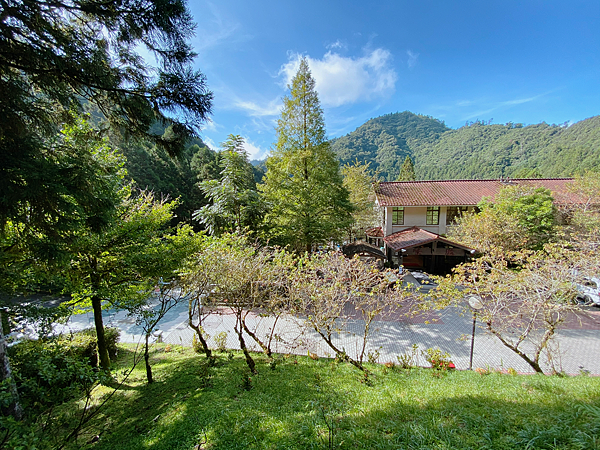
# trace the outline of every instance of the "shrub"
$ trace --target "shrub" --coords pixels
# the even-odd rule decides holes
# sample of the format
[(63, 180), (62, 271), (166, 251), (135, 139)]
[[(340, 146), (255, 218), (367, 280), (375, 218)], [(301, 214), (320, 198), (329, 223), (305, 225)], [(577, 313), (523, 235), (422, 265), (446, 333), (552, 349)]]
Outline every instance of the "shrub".
[(398, 363), (400, 368), (405, 369), (409, 369), (417, 365), (418, 361), (417, 362), (418, 356), (418, 344), (413, 344), (410, 350), (407, 350), (404, 354), (397, 356)]
[(431, 364), (432, 368), (438, 371), (445, 371), (450, 368), (454, 368), (454, 364), (449, 360), (450, 356), (447, 352), (441, 353), (443, 352), (439, 349), (430, 348), (423, 352), (422, 353), (423, 355), (430, 364)]
[(98, 367), (97, 340), (95, 336), (88, 333), (80, 332), (67, 337), (62, 337), (57, 340), (57, 342), (64, 350), (66, 354), (82, 359), (86, 359), (91, 367)]
[(215, 346), (216, 344), (216, 349), (221, 352), (226, 352), (227, 336), (228, 336), (227, 332), (223, 331), (215, 335), (214, 340)]
[(47, 406), (59, 404), (71, 398), (76, 394), (92, 386), (98, 379), (99, 372), (90, 365), (89, 352), (92, 345), (90, 340), (82, 340), (83, 345), (79, 346), (75, 344), (65, 347), (66, 340), (54, 339), (49, 341), (25, 341), (10, 348), (9, 352), (14, 376), (25, 410), (32, 413)]
[[(118, 349), (117, 345), (119, 341), (120, 337), (120, 329), (113, 327), (106, 327), (104, 331), (105, 335), (105, 341), (109, 355), (112, 360), (116, 359), (118, 353)], [(97, 336), (95, 328), (89, 328), (76, 333), (73, 335), (75, 336), (80, 334), (93, 337), (95, 342), (97, 342)]]
[(118, 349), (117, 345), (120, 339), (120, 330), (115, 327), (106, 327), (105, 330), (105, 340), (108, 352), (111, 359), (116, 359), (118, 353)]

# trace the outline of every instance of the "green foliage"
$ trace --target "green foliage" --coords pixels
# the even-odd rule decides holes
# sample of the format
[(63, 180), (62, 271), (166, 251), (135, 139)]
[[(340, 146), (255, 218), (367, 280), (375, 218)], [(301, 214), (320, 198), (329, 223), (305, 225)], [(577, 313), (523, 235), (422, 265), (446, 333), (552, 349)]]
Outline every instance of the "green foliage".
[(257, 193), (252, 166), (248, 160), (248, 156), (243, 146), (244, 142), (242, 137), (238, 135), (229, 135), (228, 139), (222, 144), (223, 149), (220, 155), (220, 180), (207, 180), (200, 183), (200, 188), (211, 203), (195, 211), (193, 217), (205, 226), (210, 234), (218, 235), (227, 231), (241, 230), (246, 227), (254, 229), (262, 219), (263, 212), (262, 203)]
[(568, 208), (563, 208), (561, 212), (566, 216), (570, 218), (570, 227), (572, 232), (573, 238), (581, 242), (597, 242), (600, 235), (600, 174), (596, 172), (586, 171), (585, 173), (576, 177), (572, 187), (572, 192), (579, 198), (580, 203), (572, 205)]
[(512, 123), (494, 124), (478, 121), (470, 123), (456, 130), (449, 129), (441, 122), (429, 117), (403, 112), (383, 116), (370, 120), (351, 133), (332, 141), (332, 148), (342, 163), (348, 163), (356, 159), (364, 163), (370, 162), (382, 180), (391, 181), (398, 179), (402, 163), (408, 155), (413, 161), (420, 179), (477, 179), (507, 177), (515, 178), (564, 177), (600, 168), (600, 115), (569, 125), (549, 125), (545, 123), (526, 126)]
[(183, 222), (192, 223), (192, 212), (208, 202), (197, 183), (206, 180), (219, 178), (218, 154), (210, 149), (199, 139), (193, 139), (176, 159), (150, 141), (136, 140), (124, 141), (116, 137), (113, 142), (121, 149), (126, 158), (125, 166), (128, 173), (128, 179), (132, 180), (139, 189), (152, 191), (157, 195), (179, 200), (174, 212), (177, 222)]
[(509, 252), (525, 249), (541, 249), (544, 244), (552, 240), (556, 232), (557, 216), (557, 211), (550, 191), (542, 188), (528, 188), (517, 186), (509, 186), (502, 188), (494, 200), (485, 199), (478, 205), (481, 211), (475, 214), (466, 214), (457, 219), (457, 225), (451, 228), (448, 235), (480, 251), (499, 256), (505, 255)]
[[(414, 156), (416, 150), (419, 146), (435, 142), (441, 134), (449, 130), (443, 122), (427, 116), (417, 115), (407, 111), (400, 113), (388, 114), (368, 121), (353, 132), (347, 135), (332, 141), (332, 149), (342, 164), (348, 164), (356, 160), (364, 164), (370, 163), (373, 170), (382, 181), (393, 181), (397, 179), (403, 162), (407, 156)], [(417, 171), (420, 166), (417, 161)]]
[[(104, 330), (104, 337), (108, 352), (111, 360), (116, 360), (118, 353), (118, 345), (120, 337), (121, 332), (119, 328), (113, 327), (105, 327)], [(85, 339), (89, 339), (91, 338), (94, 343), (94, 348), (95, 348), (97, 336), (94, 327), (89, 329), (81, 331), (74, 334), (72, 338), (75, 339), (79, 336), (81, 336)]]
[(450, 368), (452, 363), (450, 359), (450, 355), (446, 352), (442, 352), (439, 348), (429, 348), (422, 352), (423, 355), (432, 368), (437, 371), (445, 371)]
[(227, 344), (227, 338), (228, 336), (226, 331), (224, 331), (217, 333), (214, 337), (214, 342), (217, 350), (221, 352), (225, 352), (227, 348), (226, 346)]
[(354, 164), (347, 164), (342, 168), (341, 172), (343, 176), (343, 184), (349, 193), (349, 199), (354, 209), (352, 213), (353, 222), (349, 233), (351, 237), (357, 236), (359, 237), (364, 236), (364, 230), (370, 227), (376, 226), (378, 220), (377, 213), (375, 209), (375, 201), (374, 191), (372, 186), (375, 180), (369, 168), (369, 164), (365, 164), (355, 161)]
[(343, 186), (338, 164), (325, 136), (323, 114), (315, 87), (315, 82), (310, 73), (306, 59), (302, 59), (297, 75), (292, 80), (290, 96), (284, 97), (284, 106), (277, 127), (277, 142), (271, 156), (267, 161), (267, 172), (261, 189), (270, 211), (267, 216), (267, 222), (272, 228), (268, 236), (280, 243), (292, 245), (295, 249), (311, 251), (314, 244), (324, 243), (337, 236), (350, 224), (352, 207), (348, 199), (348, 192)]
[(415, 181), (416, 177), (414, 165), (411, 158), (407, 155), (401, 168), (397, 181)]
[[(27, 125), (37, 125), (49, 129), (61, 118), (60, 111), (79, 104), (81, 97), (94, 101), (116, 128), (153, 138), (170, 150), (175, 150), (183, 138), (193, 133), (193, 128), (205, 119), (211, 108), (212, 94), (206, 90), (205, 79), (201, 73), (192, 69), (194, 54), (187, 41), (195, 27), (185, 3), (177, 0), (157, 1), (130, 0), (108, 6), (105, 2), (75, 0), (69, 3), (48, 4), (42, 1), (18, 2), (4, 10), (0, 46), (4, 49), (0, 63), (1, 78), (0, 91), (4, 97), (1, 129), (13, 139), (35, 138), (37, 131), (20, 128)], [(152, 135), (148, 129), (157, 118), (160, 122), (173, 124), (173, 135), (168, 137)], [(138, 54), (143, 48), (156, 58), (156, 67), (150, 67)]]
[(70, 339), (56, 339), (48, 341), (26, 341), (14, 346), (9, 349), (13, 373), (25, 412), (31, 417), (49, 407), (60, 404), (70, 399), (88, 389), (98, 381), (98, 372), (94, 370), (96, 343), (93, 337), (80, 334)]
[[(484, 377), (469, 371), (452, 371), (440, 378), (431, 378), (432, 370), (419, 368), (409, 371), (384, 370), (382, 366), (372, 366), (374, 381), (371, 387), (360, 382), (354, 369), (345, 363), (332, 372), (331, 361), (324, 358), (314, 361), (307, 357), (281, 359), (274, 370), (269, 370), (270, 358), (257, 356), (258, 376), (252, 376), (250, 391), (243, 390), (248, 374), (241, 352), (235, 352), (232, 360), (220, 356), (218, 365), (211, 367), (192, 351), (164, 353), (160, 344), (151, 355), (162, 360), (156, 367), (156, 377), (162, 381), (146, 387), (143, 367), (137, 367), (127, 382), (128, 388), (117, 392), (102, 414), (95, 415), (76, 443), (71, 443), (66, 450), (77, 448), (104, 429), (100, 439), (94, 446), (98, 450), (121, 448), (189, 449), (198, 445), (207, 448), (325, 448), (329, 434), (324, 418), (331, 424), (335, 423), (335, 445), (341, 449), (454, 448), (482, 448), (523, 449), (534, 436), (542, 436), (529, 447), (569, 449), (594, 448), (598, 426), (595, 409), (600, 407), (596, 393), (600, 384), (598, 377), (544, 377), (524, 375), (511, 376), (494, 373)], [(119, 368), (130, 367), (132, 346), (121, 353), (128, 357), (120, 362)], [(93, 393), (92, 408), (107, 394), (105, 389), (99, 389)]]
[(527, 248), (535, 249), (539, 249), (544, 243), (549, 241), (552, 237), (556, 223), (556, 216), (557, 212), (553, 202), (553, 198), (551, 193), (548, 189), (540, 188), (507, 187), (500, 190), (494, 201), (493, 205), (486, 203), (482, 203), (478, 206), (483, 210), (490, 207), (496, 210), (497, 214), (503, 216), (516, 216), (519, 223), (523, 228), (528, 237), (527, 244)]
[(405, 351), (405, 353), (397, 356), (397, 358), (400, 368), (405, 369), (410, 369), (418, 365), (418, 344), (413, 344), (410, 350)]
[[(134, 196), (131, 192), (127, 192), (117, 210), (117, 218), (112, 224), (100, 232), (94, 233), (89, 230), (81, 230), (73, 239), (69, 246), (72, 257), (68, 274), (73, 300), (81, 305), (93, 307), (95, 315), (101, 317), (100, 311), (102, 304), (133, 311), (146, 304), (150, 292), (154, 287), (154, 281), (161, 277), (168, 279), (175, 277), (184, 260), (197, 250), (200, 242), (189, 226), (183, 225), (172, 231), (168, 226), (177, 202), (157, 201), (151, 193), (141, 192)], [(110, 363), (108, 352), (104, 345), (103, 330), (97, 323), (96, 330), (99, 337), (99, 353), (102, 367), (106, 369)]]
[[(63, 233), (72, 231), (82, 224), (96, 231), (112, 220), (114, 190), (108, 189), (104, 182), (112, 183), (115, 165), (98, 157), (106, 145), (100, 140), (95, 148), (88, 148), (88, 140), (95, 132), (80, 127), (78, 114), (83, 101), (91, 101), (107, 119), (114, 133), (145, 138), (172, 154), (180, 153), (189, 137), (193, 137), (211, 110), (212, 93), (208, 92), (203, 74), (192, 69), (194, 55), (187, 41), (195, 27), (183, 0), (128, 0), (111, 4), (95, 0), (50, 3), (36, 0), (26, 2), (18, 0), (3, 6), (0, 24), (0, 98), (0, 206), (0, 239), (3, 264), (7, 251), (22, 255), (24, 250), (17, 246), (27, 245), (41, 262), (58, 257), (56, 247), (64, 237)], [(154, 134), (151, 125), (157, 121), (164, 125), (171, 125), (171, 134)], [(142, 50), (157, 58), (156, 67), (151, 67), (138, 55)], [(23, 263), (12, 257), (9, 277), (15, 277)]]
[(23, 181), (32, 175), (31, 171), (41, 170), (40, 179), (28, 186), (42, 196), (35, 200), (14, 201), (6, 210), (0, 209), (7, 214), (0, 219), (0, 280), (0, 289), (6, 292), (18, 292), (23, 290), (41, 288), (55, 291), (64, 288), (64, 279), (56, 268), (69, 260), (68, 246), (77, 230), (84, 228), (97, 233), (115, 219), (115, 205), (120, 202), (124, 192), (123, 179), (125, 175), (122, 156), (110, 147), (106, 138), (96, 131), (82, 118), (72, 117), (72, 125), (65, 125), (53, 139), (47, 141), (46, 153), (39, 159), (48, 164), (42, 168), (29, 167), (26, 174), (18, 175)]

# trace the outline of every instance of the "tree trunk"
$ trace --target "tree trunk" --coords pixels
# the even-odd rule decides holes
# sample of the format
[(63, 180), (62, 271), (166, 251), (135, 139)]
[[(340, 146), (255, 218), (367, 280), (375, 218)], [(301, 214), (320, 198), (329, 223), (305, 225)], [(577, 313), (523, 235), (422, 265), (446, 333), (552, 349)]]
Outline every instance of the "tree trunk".
[(250, 354), (245, 344), (243, 337), (243, 329), (241, 323), (241, 317), (237, 314), (237, 322), (234, 328), (235, 331), (238, 335), (241, 350), (242, 350), (245, 356), (246, 362), (251, 372), (254, 374), (258, 373), (255, 367), (255, 363)]
[(103, 324), (101, 298), (95, 294), (92, 298), (92, 303), (97, 339), (98, 352), (100, 361), (100, 367), (105, 370), (110, 370), (110, 359), (105, 339), (104, 327)]
[(271, 351), (269, 347), (265, 344), (248, 328), (246, 324), (245, 319), (242, 318), (241, 321), (243, 328), (244, 331), (262, 348), (266, 356), (270, 357), (271, 355)]
[[(209, 361), (212, 357), (212, 353), (206, 341), (202, 335), (201, 326), (201, 322), (202, 312), (200, 309), (200, 307), (196, 308), (194, 302), (199, 302), (199, 300), (190, 299), (188, 311), (188, 324), (196, 333), (198, 338), (201, 343), (204, 352), (206, 356)], [(199, 324), (196, 326), (193, 322), (194, 310), (197, 309), (199, 320)]]
[(146, 370), (147, 380), (148, 384), (154, 383), (153, 382), (152, 370), (149, 361), (149, 338), (150, 334), (146, 332), (145, 341), (145, 350), (144, 357)]
[(272, 353), (271, 348), (271, 344), (274, 336), (274, 332), (278, 321), (281, 316), (282, 313), (281, 312), (276, 315), (275, 320), (272, 327), (267, 346), (268, 350), (268, 356), (271, 356)]
[(350, 363), (360, 370), (366, 372), (361, 362), (357, 361), (349, 356), (348, 354), (341, 350), (337, 348), (329, 336), (326, 335), (317, 328), (313, 326), (315, 330), (323, 339), (328, 345), (336, 354), (337, 357), (341, 360), (346, 361)]
[(529, 364), (533, 368), (536, 373), (544, 374), (544, 373), (539, 364), (537, 360), (533, 360), (520, 350), (516, 347), (508, 342), (495, 330), (491, 328), (488, 323), (488, 330), (498, 338), (505, 346), (513, 351)]
[(18, 420), (22, 420), (23, 412), (19, 399), (18, 392), (12, 374), (9, 358), (7, 352), (7, 345), (2, 327), (2, 314), (0, 310), (0, 381), (8, 380), (9, 388), (12, 398), (11, 403), (6, 407), (2, 409), (2, 414), (11, 415)]

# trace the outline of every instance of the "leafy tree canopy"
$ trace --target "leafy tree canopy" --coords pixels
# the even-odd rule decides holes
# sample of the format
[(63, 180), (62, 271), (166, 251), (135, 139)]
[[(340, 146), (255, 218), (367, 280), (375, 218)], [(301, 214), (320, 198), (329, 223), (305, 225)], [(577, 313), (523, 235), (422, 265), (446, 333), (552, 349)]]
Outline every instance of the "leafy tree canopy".
[(200, 183), (200, 188), (210, 201), (210, 204), (195, 211), (193, 217), (204, 225), (211, 234), (220, 234), (224, 231), (240, 230), (245, 227), (254, 227), (262, 218), (262, 211), (261, 202), (257, 194), (252, 165), (248, 162), (248, 156), (243, 146), (244, 140), (240, 135), (229, 135), (228, 139), (222, 144), (223, 150), (220, 154), (220, 180), (206, 180)]
[(500, 190), (495, 200), (485, 199), (478, 205), (481, 211), (476, 214), (468, 214), (459, 218), (456, 227), (452, 227), (449, 233), (451, 237), (477, 249), (503, 258), (506, 254), (523, 249), (537, 250), (554, 237), (556, 231), (555, 226), (557, 222), (557, 211), (553, 203), (553, 199), (550, 191), (543, 188), (531, 188), (519, 186), (508, 186)]
[(347, 164), (343, 166), (341, 170), (343, 177), (343, 185), (349, 192), (349, 199), (354, 209), (352, 214), (353, 222), (349, 230), (350, 238), (355, 237), (364, 238), (364, 232), (366, 229), (377, 225), (378, 217), (377, 211), (375, 208), (375, 197), (373, 187), (375, 180), (371, 172), (368, 164), (362, 164), (357, 161), (353, 164)]
[[(116, 132), (148, 138), (172, 154), (180, 152), (186, 139), (194, 134), (211, 109), (212, 95), (207, 89), (204, 76), (192, 69), (193, 53), (187, 41), (194, 29), (191, 17), (183, 0), (124, 0), (116, 2), (73, 0), (50, 2), (42, 0), (24, 1), (3, 1), (0, 16), (0, 172), (0, 224), (5, 225), (9, 219), (27, 220), (30, 225), (51, 229), (62, 214), (58, 192), (67, 191), (76, 199), (78, 187), (69, 184), (79, 167), (61, 167), (55, 159), (55, 137), (62, 123), (73, 121), (71, 110), (79, 110), (83, 98), (95, 103)], [(165, 136), (152, 133), (151, 125), (157, 121), (172, 125), (173, 135)], [(151, 68), (138, 53), (139, 47), (148, 51), (156, 58), (157, 66)], [(80, 191), (89, 195), (89, 189)]]
[(368, 162), (381, 180), (392, 181), (397, 179), (403, 162), (410, 155), (420, 179), (478, 179), (506, 177), (517, 178), (560, 177), (573, 175), (600, 168), (600, 115), (569, 125), (551, 125), (543, 123), (526, 126), (509, 122), (505, 124), (493, 124), (489, 121), (479, 121), (471, 122), (456, 130), (450, 129), (438, 120), (406, 111), (382, 116), (368, 121), (353, 132), (332, 141), (332, 147), (341, 163), (349, 163), (357, 159), (362, 162)]

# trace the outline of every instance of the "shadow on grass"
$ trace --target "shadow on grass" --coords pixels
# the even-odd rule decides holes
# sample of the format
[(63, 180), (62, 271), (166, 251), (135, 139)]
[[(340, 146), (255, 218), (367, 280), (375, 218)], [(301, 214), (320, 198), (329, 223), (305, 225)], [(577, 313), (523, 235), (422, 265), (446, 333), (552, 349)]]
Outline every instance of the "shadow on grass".
[(317, 361), (293, 357), (282, 359), (273, 371), (264, 357), (255, 354), (259, 375), (250, 376), (240, 353), (232, 361), (220, 355), (216, 367), (208, 367), (205, 357), (163, 353), (156, 351), (154, 365), (157, 381), (151, 385), (140, 384), (133, 396), (127, 393), (110, 408), (110, 424), (96, 448), (150, 449), (239, 448), (271, 449), (326, 448), (330, 435), (326, 423), (334, 427), (331, 435), (335, 448), (360, 449), (380, 448), (443, 449), (600, 448), (600, 441), (594, 441), (600, 432), (600, 418), (579, 410), (576, 405), (589, 405), (600, 410), (600, 378), (564, 378), (535, 376), (479, 375), (469, 372), (455, 372), (439, 378), (433, 377), (431, 370), (402, 371), (371, 367), (374, 377), (366, 385), (359, 371), (346, 364), (340, 365), (323, 358)]

